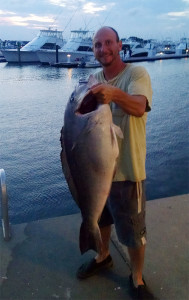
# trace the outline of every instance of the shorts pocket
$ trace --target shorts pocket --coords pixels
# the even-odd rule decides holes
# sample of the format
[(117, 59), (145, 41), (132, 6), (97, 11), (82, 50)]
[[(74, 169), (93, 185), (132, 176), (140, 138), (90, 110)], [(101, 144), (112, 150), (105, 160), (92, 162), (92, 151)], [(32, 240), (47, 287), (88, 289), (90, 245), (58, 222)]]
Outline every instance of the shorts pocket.
[(136, 215), (130, 217), (132, 218), (130, 220), (132, 224), (135, 237), (136, 238), (141, 238), (146, 235), (146, 231), (145, 216), (145, 212), (142, 212)]

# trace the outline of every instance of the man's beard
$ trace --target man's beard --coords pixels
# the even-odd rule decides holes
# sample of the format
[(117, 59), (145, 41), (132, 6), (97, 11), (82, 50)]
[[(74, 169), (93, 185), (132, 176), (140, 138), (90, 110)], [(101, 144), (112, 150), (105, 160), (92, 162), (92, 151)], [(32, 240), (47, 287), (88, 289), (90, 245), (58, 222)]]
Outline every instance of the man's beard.
[[(112, 58), (111, 61), (107, 62), (101, 61), (100, 59), (99, 63), (100, 62), (102, 66), (108, 67), (109, 66), (116, 60), (118, 55), (119, 55), (119, 51), (113, 55), (112, 54)], [(102, 59), (103, 61), (103, 56)]]
[(105, 66), (106, 67), (111, 65), (112, 63), (112, 61), (110, 62), (105, 63), (107, 62), (100, 62), (102, 66)]

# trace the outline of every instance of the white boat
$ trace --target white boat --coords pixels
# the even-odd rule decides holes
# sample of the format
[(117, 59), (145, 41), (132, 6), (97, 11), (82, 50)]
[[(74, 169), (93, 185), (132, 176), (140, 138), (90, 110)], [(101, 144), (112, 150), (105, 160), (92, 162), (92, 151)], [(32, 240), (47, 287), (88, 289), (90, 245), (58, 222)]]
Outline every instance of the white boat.
[(146, 43), (147, 44), (143, 47), (148, 51), (148, 55), (146, 56), (150, 57), (154, 57), (156, 54), (158, 50), (159, 44), (156, 40), (151, 40), (150, 42)]
[(37, 51), (37, 54), (39, 59), (42, 64), (66, 63), (79, 62), (84, 61), (86, 62), (90, 60), (94, 55), (92, 49), (92, 40), (94, 32), (86, 30), (72, 30), (71, 33), (70, 37), (68, 41), (58, 52), (54, 50), (43, 50)]
[(16, 49), (1, 49), (2, 52), (4, 57), (5, 57), (7, 62), (16, 63), (31, 63), (39, 62), (39, 60), (37, 54), (36, 54), (39, 49), (56, 49), (56, 44), (60, 49), (64, 44), (64, 43), (62, 31), (53, 30), (47, 29), (49, 30), (41, 30), (35, 38), (24, 46), (24, 47)]
[(168, 39), (164, 41), (161, 44), (161, 45), (158, 50), (156, 56), (168, 55), (172, 55), (176, 53), (176, 46), (174, 42)]
[(86, 68), (97, 68), (101, 67), (101, 64), (98, 62), (87, 62), (83, 65), (78, 65), (78, 67), (80, 67), (83, 68), (81, 67)]
[(189, 39), (185, 38), (183, 38), (179, 41), (181, 42), (176, 46), (176, 54), (178, 55), (189, 54), (189, 47), (188, 49), (189, 43)]
[(0, 62), (6, 62), (6, 60), (1, 51), (0, 52)]
[(96, 68), (101, 67), (101, 65), (94, 57), (92, 58), (91, 59), (91, 60), (85, 62), (85, 61), (79, 63), (78, 66), (80, 68)]
[(148, 49), (142, 46), (141, 43), (133, 41), (128, 40), (126, 39), (122, 39), (122, 50), (124, 54), (123, 53), (124, 59), (125, 59), (129, 57), (147, 57), (148, 55)]

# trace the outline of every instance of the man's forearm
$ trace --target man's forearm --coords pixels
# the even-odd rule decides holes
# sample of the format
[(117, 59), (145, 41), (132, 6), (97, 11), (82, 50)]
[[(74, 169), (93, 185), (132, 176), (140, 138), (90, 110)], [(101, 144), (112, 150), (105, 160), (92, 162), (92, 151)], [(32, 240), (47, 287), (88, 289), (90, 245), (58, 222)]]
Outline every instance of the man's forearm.
[(141, 117), (145, 113), (147, 101), (146, 97), (142, 95), (132, 95), (128, 94), (117, 88), (115, 88), (113, 94), (113, 98), (112, 96), (113, 102), (114, 102), (122, 108), (127, 114), (132, 115), (137, 117)]

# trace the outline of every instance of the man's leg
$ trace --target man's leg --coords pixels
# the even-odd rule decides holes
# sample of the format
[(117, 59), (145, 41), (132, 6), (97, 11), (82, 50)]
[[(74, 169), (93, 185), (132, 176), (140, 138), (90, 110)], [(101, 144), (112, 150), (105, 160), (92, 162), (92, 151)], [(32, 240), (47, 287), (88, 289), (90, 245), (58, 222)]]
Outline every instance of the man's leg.
[(111, 232), (111, 225), (109, 225), (101, 228), (100, 228), (103, 245), (102, 252), (101, 256), (100, 254), (97, 254), (96, 258), (95, 256), (95, 258), (97, 263), (99, 263), (103, 261), (105, 259), (110, 255), (109, 248), (109, 244)]
[(112, 267), (113, 263), (109, 250), (109, 246), (111, 231), (111, 225), (113, 224), (113, 220), (111, 215), (106, 205), (101, 216), (101, 218), (99, 224), (101, 235), (103, 247), (102, 248), (102, 253), (100, 254), (97, 253), (96, 257), (85, 263), (81, 265), (77, 272), (77, 276), (79, 279), (83, 279), (93, 275), (103, 269), (107, 268)]
[(102, 238), (103, 246), (102, 250), (102, 254), (97, 254), (96, 257), (89, 261), (85, 263), (78, 269), (77, 273), (77, 277), (80, 279), (84, 279), (93, 275), (103, 269), (107, 268), (112, 267), (113, 263), (112, 259), (110, 255), (109, 249), (109, 245), (111, 230), (111, 225), (107, 225), (109, 226), (104, 226), (100, 228)]
[(128, 247), (128, 251), (130, 258), (131, 268), (132, 272), (133, 282), (136, 288), (139, 285), (143, 285), (144, 283), (142, 277), (144, 263), (145, 249), (145, 245), (140, 246), (142, 247), (136, 248), (132, 248)]

